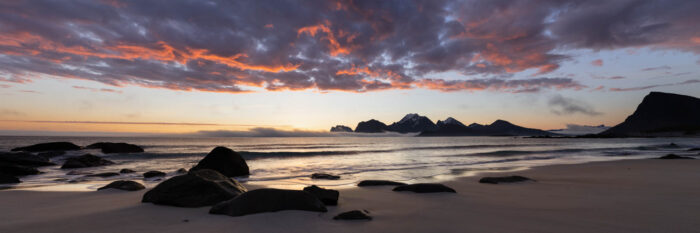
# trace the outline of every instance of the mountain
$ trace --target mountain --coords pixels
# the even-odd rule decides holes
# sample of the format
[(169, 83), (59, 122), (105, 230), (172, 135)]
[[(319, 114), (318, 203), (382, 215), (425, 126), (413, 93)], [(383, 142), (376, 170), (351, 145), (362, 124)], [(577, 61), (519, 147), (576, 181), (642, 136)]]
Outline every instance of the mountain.
[(330, 131), (331, 132), (353, 132), (353, 130), (349, 127), (342, 125), (338, 125), (336, 126), (331, 128)]
[(381, 122), (374, 119), (370, 119), (372, 120), (360, 122), (355, 129), (355, 132), (362, 133), (378, 133), (388, 131), (388, 126), (385, 124)]
[(695, 135), (700, 134), (700, 99), (694, 97), (669, 93), (655, 92), (650, 92), (641, 102), (633, 114), (627, 117), (625, 121), (597, 135), (599, 136), (610, 137), (618, 137), (672, 136)]
[(438, 128), (428, 117), (417, 115), (419, 114), (411, 113), (413, 114), (408, 114), (404, 116), (401, 120), (392, 124), (388, 126), (389, 131), (397, 132), (402, 133), (421, 132), (429, 130), (434, 130)]
[(557, 134), (541, 130), (522, 127), (503, 120), (497, 120), (489, 125), (482, 125), (474, 123), (466, 126), (459, 122), (451, 124), (441, 124), (437, 130), (423, 132), (418, 136), (552, 136)]
[(438, 121), (436, 124), (437, 127), (441, 127), (451, 125), (459, 126), (463, 127), (467, 127), (464, 124), (455, 119), (451, 117), (449, 117), (443, 121), (439, 120)]

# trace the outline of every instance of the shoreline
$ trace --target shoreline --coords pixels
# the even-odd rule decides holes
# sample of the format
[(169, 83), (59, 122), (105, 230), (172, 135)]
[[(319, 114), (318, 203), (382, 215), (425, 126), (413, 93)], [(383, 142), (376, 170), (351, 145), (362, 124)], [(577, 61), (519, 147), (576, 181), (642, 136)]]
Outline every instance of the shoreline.
[[(358, 232), (515, 232), (679, 232), (696, 231), (700, 226), (696, 218), (700, 213), (700, 185), (696, 182), (700, 175), (697, 171), (700, 160), (673, 160), (638, 159), (541, 166), (519, 171), (479, 173), (475, 176), (458, 178), (443, 183), (457, 190), (457, 194), (436, 193), (424, 194), (391, 192), (391, 187), (370, 187), (342, 189), (338, 207), (330, 207), (327, 213), (296, 211), (285, 211), (237, 217), (210, 215), (207, 208), (182, 208), (156, 205), (139, 202), (145, 190), (129, 192), (115, 190), (84, 192), (51, 192), (12, 190), (0, 190), (0, 219), (5, 219), (0, 224), (0, 232), (151, 232), (165, 230), (175, 232), (216, 232), (233, 229), (243, 232)], [(538, 181), (516, 184), (481, 184), (477, 182), (481, 176), (512, 175), (527, 176)], [(355, 209), (368, 209), (374, 221), (335, 221), (331, 218), (338, 213)], [(251, 190), (261, 186), (245, 185)]]

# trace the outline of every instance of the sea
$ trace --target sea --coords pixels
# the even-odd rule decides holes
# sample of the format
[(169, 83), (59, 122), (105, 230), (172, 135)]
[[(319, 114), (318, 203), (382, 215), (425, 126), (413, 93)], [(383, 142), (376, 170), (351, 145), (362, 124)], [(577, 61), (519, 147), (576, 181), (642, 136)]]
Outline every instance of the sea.
[[(181, 168), (190, 169), (216, 146), (225, 146), (241, 154), (249, 165), (251, 174), (246, 177), (236, 177), (237, 180), (246, 184), (295, 189), (313, 184), (341, 189), (355, 186), (360, 180), (375, 179), (399, 181), (408, 183), (425, 182), (440, 182), (466, 176), (472, 176), (495, 171), (506, 171), (514, 174), (521, 170), (544, 165), (584, 163), (598, 161), (656, 158), (671, 153), (688, 156), (698, 156), (698, 152), (689, 149), (700, 147), (700, 138), (541, 138), (507, 137), (249, 137), (207, 138), (140, 137), (28, 137), (0, 136), (0, 151), (9, 151), (15, 147), (47, 142), (66, 141), (84, 146), (97, 142), (123, 142), (135, 144), (144, 148), (145, 153), (121, 154), (103, 154), (98, 150), (71, 151), (62, 156), (52, 158), (56, 166), (39, 167), (42, 174), (20, 177), (22, 183), (15, 185), (5, 185), (0, 188), (24, 189), (47, 191), (87, 191), (94, 190), (114, 180), (137, 180), (152, 188), (164, 179), (178, 175), (176, 171)], [(66, 157), (82, 155), (87, 153), (97, 155), (113, 161), (115, 165), (77, 169), (59, 169)], [(105, 178), (85, 176), (90, 173), (117, 172), (124, 167), (138, 172)], [(319, 180), (309, 178), (312, 173), (327, 173), (341, 176), (340, 180)], [(144, 179), (142, 173), (153, 170), (167, 172), (167, 177)]]

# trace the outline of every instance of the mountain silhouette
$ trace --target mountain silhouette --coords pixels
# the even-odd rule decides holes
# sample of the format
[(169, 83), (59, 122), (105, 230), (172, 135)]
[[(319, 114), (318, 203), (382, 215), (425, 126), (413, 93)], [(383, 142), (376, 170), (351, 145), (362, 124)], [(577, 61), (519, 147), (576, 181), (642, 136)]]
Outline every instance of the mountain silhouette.
[(673, 136), (696, 135), (700, 132), (700, 99), (689, 96), (669, 93), (657, 92), (650, 92), (641, 102), (633, 114), (627, 117), (625, 121), (597, 135), (607, 137), (636, 137), (659, 136)]

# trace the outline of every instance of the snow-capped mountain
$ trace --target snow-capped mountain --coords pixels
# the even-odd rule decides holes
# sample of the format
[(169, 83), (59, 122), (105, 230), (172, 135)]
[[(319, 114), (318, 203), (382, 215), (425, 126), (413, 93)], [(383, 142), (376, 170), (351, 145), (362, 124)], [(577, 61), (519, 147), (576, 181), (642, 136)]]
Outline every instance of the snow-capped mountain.
[(437, 127), (430, 119), (424, 116), (419, 115), (415, 113), (411, 113), (406, 115), (399, 121), (392, 124), (388, 126), (389, 130), (392, 131), (401, 133), (420, 132), (437, 129)]

